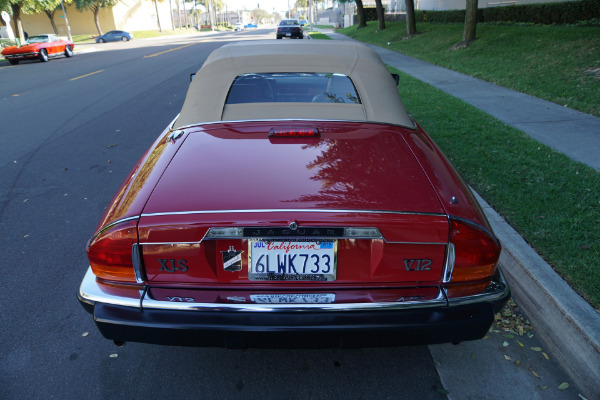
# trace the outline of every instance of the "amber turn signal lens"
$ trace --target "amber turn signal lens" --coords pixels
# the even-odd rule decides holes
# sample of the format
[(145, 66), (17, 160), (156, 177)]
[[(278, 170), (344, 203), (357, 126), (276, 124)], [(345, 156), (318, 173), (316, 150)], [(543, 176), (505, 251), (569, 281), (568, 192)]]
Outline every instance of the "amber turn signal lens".
[(495, 272), (501, 249), (500, 244), (492, 234), (482, 227), (468, 221), (457, 219), (450, 219), (451, 228), (450, 241), (454, 246), (454, 252), (455, 258), (452, 276), (450, 283), (482, 281), (491, 279)]
[(134, 244), (138, 242), (136, 224), (138, 223), (134, 220), (117, 224), (101, 232), (95, 237), (90, 240), (86, 249), (90, 265), (95, 275), (101, 279), (124, 282), (136, 282), (132, 258), (132, 248)]

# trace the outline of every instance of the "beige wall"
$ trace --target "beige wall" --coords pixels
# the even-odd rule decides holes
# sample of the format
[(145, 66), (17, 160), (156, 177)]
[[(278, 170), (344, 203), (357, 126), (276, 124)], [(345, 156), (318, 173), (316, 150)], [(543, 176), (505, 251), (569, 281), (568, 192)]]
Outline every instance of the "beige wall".
[[(158, 29), (158, 25), (156, 15), (156, 8), (153, 0), (121, 0), (113, 9), (116, 28), (129, 31), (142, 30), (149, 30)], [(157, 3), (159, 11), (160, 22), (162, 29), (172, 30), (171, 19), (169, 13), (169, 0), (162, 0)]]
[[(94, 21), (93, 13), (89, 11), (80, 12), (76, 10), (75, 5), (69, 5), (66, 9), (68, 19), (72, 35), (87, 34), (97, 35), (97, 32)], [(45, 13), (39, 14), (22, 14), (23, 29), (30, 35), (45, 33), (53, 33), (53, 29), (49, 20)], [(98, 16), (101, 29), (106, 32), (115, 28), (114, 20), (111, 9), (101, 9)], [(60, 18), (63, 16), (62, 10), (57, 10), (54, 15), (54, 20), (60, 36), (67, 36), (67, 30), (64, 18)]]
[[(101, 9), (98, 16), (101, 29), (104, 33), (111, 30), (118, 29), (130, 31), (141, 30), (151, 30), (158, 29), (155, 6), (153, 0), (121, 0), (113, 9)], [(71, 3), (66, 9), (68, 19), (72, 35), (89, 34), (94, 36), (98, 34), (94, 21), (93, 13), (89, 11), (79, 12)], [(30, 35), (46, 33), (54, 33), (51, 24), (45, 13), (39, 14), (22, 14), (23, 29)], [(158, 1), (161, 25), (163, 30), (172, 30), (169, 12), (169, 0)], [(54, 13), (54, 20), (60, 36), (67, 36), (67, 30), (62, 11), (60, 9)]]

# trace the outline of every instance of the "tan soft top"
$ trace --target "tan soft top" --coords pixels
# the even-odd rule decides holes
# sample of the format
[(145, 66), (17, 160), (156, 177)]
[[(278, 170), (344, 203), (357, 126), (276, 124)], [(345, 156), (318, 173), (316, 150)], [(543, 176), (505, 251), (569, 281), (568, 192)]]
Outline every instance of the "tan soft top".
[[(226, 45), (212, 52), (194, 78), (189, 88), (182, 110), (173, 127), (178, 128), (201, 123), (225, 121), (292, 119), (368, 121), (415, 127), (404, 107), (393, 79), (376, 52), (360, 43), (347, 41), (306, 40), (302, 41), (265, 40), (261, 41), (244, 41)], [(358, 92), (363, 104), (285, 103), (265, 103), (225, 104), (229, 89), (236, 76), (248, 73), (267, 73), (288, 72), (341, 73), (351, 78)]]

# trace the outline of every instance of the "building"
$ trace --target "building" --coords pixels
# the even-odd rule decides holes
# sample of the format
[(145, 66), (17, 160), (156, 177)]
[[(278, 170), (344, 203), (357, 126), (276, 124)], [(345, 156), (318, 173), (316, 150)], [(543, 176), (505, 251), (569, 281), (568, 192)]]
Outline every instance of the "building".
[[(98, 17), (101, 30), (105, 32), (116, 29), (129, 31), (146, 30), (158, 30), (157, 15), (154, 0), (122, 0), (111, 8), (100, 9)], [(65, 5), (72, 36), (73, 35), (86, 34), (97, 34), (93, 13), (88, 10), (81, 12), (77, 11), (74, 4)], [(24, 31), (31, 35), (46, 33), (52, 33), (53, 29), (49, 19), (45, 13), (35, 14), (26, 14), (22, 13), (21, 18)], [(159, 18), (162, 29), (169, 30), (173, 29), (168, 1), (158, 1)], [(64, 36), (68, 34), (62, 10), (58, 9), (55, 13), (54, 19), (59, 35)]]

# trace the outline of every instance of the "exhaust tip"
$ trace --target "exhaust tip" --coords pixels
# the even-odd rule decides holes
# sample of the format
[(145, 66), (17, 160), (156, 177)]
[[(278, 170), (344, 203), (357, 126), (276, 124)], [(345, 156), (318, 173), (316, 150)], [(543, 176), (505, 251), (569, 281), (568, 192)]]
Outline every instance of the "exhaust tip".
[(113, 343), (118, 347), (124, 347), (126, 344), (126, 342), (121, 340), (113, 340)]

